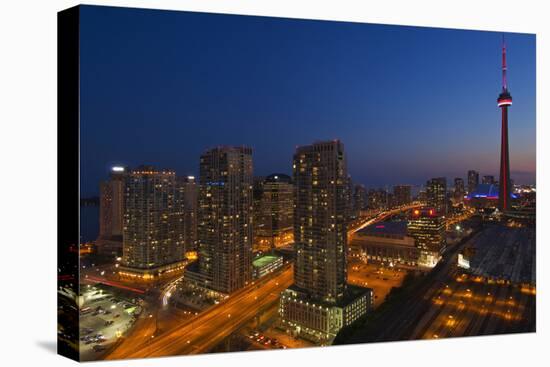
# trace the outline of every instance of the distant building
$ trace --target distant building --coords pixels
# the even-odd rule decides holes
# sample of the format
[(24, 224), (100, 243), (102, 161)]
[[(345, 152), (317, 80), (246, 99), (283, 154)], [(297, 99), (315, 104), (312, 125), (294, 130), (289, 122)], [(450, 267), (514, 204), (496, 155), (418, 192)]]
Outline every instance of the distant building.
[(367, 196), (367, 191), (364, 185), (360, 184), (356, 184), (354, 188), (354, 205), (355, 211), (357, 214), (357, 216), (359, 216), (361, 211), (366, 210), (368, 207)]
[(454, 190), (453, 194), (455, 203), (462, 203), (464, 199), (465, 191), (465, 187), (464, 180), (458, 177), (454, 179)]
[(395, 206), (401, 206), (410, 204), (412, 201), (411, 190), (411, 186), (409, 185), (398, 185), (393, 187), (394, 205)]
[(486, 175), (482, 177), (482, 184), (492, 185), (495, 184), (495, 179), (493, 175)]
[(123, 240), (124, 204), (125, 192), (126, 168), (121, 166), (116, 166), (111, 168), (110, 176), (109, 180), (100, 183), (99, 214), (99, 235), (96, 243), (99, 253), (105, 255), (122, 256)]
[(293, 186), (291, 178), (287, 175), (283, 174), (272, 174), (263, 180), (259, 193), (259, 199), (255, 207), (254, 218), (254, 245), (255, 249), (264, 251), (289, 244), (293, 242), (293, 213), (294, 209), (293, 204)]
[(427, 181), (426, 188), (427, 206), (434, 208), (438, 214), (445, 216), (447, 212), (447, 185), (445, 177), (439, 177), (437, 178), (433, 178)]
[(252, 149), (247, 147), (228, 147), (224, 146), (207, 150), (200, 158), (200, 171), (198, 241), (198, 262), (186, 268), (186, 277), (188, 281), (193, 282), (202, 287), (224, 294), (229, 294), (246, 285), (252, 278), (253, 175)]
[(345, 193), (346, 199), (346, 221), (348, 225), (351, 222), (356, 219), (359, 214), (355, 209), (354, 196), (354, 186), (353, 181), (350, 175), (348, 175), (346, 181), (346, 189)]
[[(467, 195), (465, 199), (465, 203), (469, 206), (476, 208), (498, 208), (499, 188), (497, 184), (479, 184), (475, 190)], [(511, 201), (517, 198), (516, 194), (510, 193), (510, 201)]]
[(379, 189), (369, 189), (368, 194), (368, 208), (373, 210), (386, 209), (388, 208), (387, 191), (381, 188)]
[(183, 239), (186, 253), (193, 251), (197, 251), (198, 247), (198, 199), (199, 187), (194, 176), (186, 176), (184, 177), (177, 177), (177, 190), (183, 205), (184, 226)]
[(470, 193), (474, 191), (479, 183), (479, 172), (478, 172), (474, 170), (469, 170), (468, 173), (468, 193)]
[(407, 230), (407, 222), (384, 222), (382, 223), (375, 223), (360, 230), (353, 235), (350, 245), (350, 256), (364, 262), (375, 264), (380, 264), (386, 266), (393, 266), (416, 267), (419, 258), (420, 250), (416, 247), (414, 238), (408, 235)]
[(433, 267), (438, 263), (446, 246), (446, 235), (445, 218), (439, 214), (435, 208), (413, 209), (407, 227), (408, 235), (414, 238), (416, 247), (420, 250), (420, 254), (418, 263), (422, 266)]
[(125, 210), (123, 236), (123, 256), (119, 274), (123, 276), (151, 279), (183, 269), (184, 249), (180, 234), (183, 219), (181, 209), (177, 200), (175, 172), (166, 170), (161, 171), (149, 166), (142, 166), (128, 173), (125, 189)]
[(349, 184), (343, 143), (336, 141), (320, 142), (297, 148), (293, 161), (293, 180), (295, 188), (294, 234), (296, 253), (294, 272), (294, 285), (283, 292), (280, 301), (279, 312), (283, 326), (290, 332), (296, 333), (321, 343), (329, 342), (341, 328), (353, 322), (367, 312), (371, 303), (372, 291), (364, 288), (350, 287), (347, 283), (347, 216)]

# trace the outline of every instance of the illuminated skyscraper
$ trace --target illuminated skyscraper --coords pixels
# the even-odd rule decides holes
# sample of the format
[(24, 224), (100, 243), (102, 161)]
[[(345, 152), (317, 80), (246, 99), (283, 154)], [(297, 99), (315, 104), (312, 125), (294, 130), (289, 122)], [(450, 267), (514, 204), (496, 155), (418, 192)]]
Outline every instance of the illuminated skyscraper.
[(294, 285), (283, 292), (279, 310), (283, 323), (295, 332), (302, 333), (316, 340), (328, 340), (336, 335), (338, 330), (363, 315), (370, 306), (372, 292), (367, 289), (348, 286), (346, 261), (347, 245), (347, 214), (349, 185), (343, 144), (339, 141), (328, 141), (300, 147), (295, 151), (293, 163), (295, 201), (294, 222), (294, 236), (296, 251), (296, 259), (294, 273)]
[(184, 250), (180, 233), (182, 226), (182, 212), (177, 199), (175, 172), (166, 170), (161, 171), (149, 166), (142, 166), (128, 173), (125, 188), (125, 210), (123, 236), (123, 257), (120, 275), (150, 279), (160, 275), (182, 269), (182, 261), (184, 257)]
[(499, 188), (499, 193), (498, 208), (502, 211), (506, 211), (510, 210), (511, 192), (509, 155), (508, 130), (508, 107), (512, 105), (512, 97), (508, 90), (506, 75), (507, 70), (506, 57), (506, 45), (503, 40), (502, 51), (502, 91), (499, 96), (497, 101), (498, 105), (501, 109), (501, 144), (500, 165)]
[(426, 188), (427, 206), (431, 207), (437, 211), (437, 213), (444, 216), (447, 212), (447, 185), (445, 177), (440, 177), (436, 178), (433, 178), (427, 181)]
[(230, 293), (246, 285), (252, 278), (252, 235), (253, 213), (253, 176), (252, 149), (248, 147), (231, 147), (224, 146), (207, 150), (200, 158), (200, 172), (198, 242), (198, 269), (191, 268), (189, 272), (190, 278), (198, 281), (208, 288), (226, 294)]

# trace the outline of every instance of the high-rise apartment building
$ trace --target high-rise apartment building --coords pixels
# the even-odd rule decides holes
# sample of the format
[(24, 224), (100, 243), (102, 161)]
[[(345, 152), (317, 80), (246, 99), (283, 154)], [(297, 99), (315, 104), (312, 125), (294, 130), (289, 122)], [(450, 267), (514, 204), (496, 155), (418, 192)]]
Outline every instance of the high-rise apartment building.
[(292, 331), (317, 340), (326, 341), (334, 337), (340, 328), (349, 324), (365, 313), (372, 299), (372, 290), (347, 286), (347, 222), (346, 214), (349, 185), (343, 143), (337, 141), (319, 142), (306, 146), (298, 147), (293, 158), (293, 179), (295, 187), (294, 236), (296, 251), (296, 259), (294, 273), (294, 285), (282, 293), (279, 311), (283, 324)]
[(164, 274), (183, 269), (184, 251), (181, 231), (183, 227), (182, 208), (176, 190), (176, 181), (175, 172), (167, 170), (158, 170), (150, 166), (142, 166), (128, 173), (125, 188), (125, 209), (123, 235), (123, 251), (122, 266), (119, 273), (123, 276), (138, 277), (145, 279), (152, 279)]
[(235, 147), (223, 146), (207, 150), (200, 158), (200, 171), (198, 241), (198, 262), (186, 270), (187, 278), (207, 288), (224, 294), (228, 294), (246, 285), (252, 278), (253, 192), (253, 172), (252, 149), (248, 147)]

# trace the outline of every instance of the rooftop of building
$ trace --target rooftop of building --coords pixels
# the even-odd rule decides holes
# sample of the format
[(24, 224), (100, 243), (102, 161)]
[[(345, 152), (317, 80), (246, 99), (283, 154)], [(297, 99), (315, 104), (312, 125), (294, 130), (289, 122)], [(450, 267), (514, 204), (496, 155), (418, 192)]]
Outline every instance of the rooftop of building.
[(288, 175), (281, 173), (275, 173), (270, 175), (265, 178), (264, 182), (269, 183), (281, 182), (286, 183), (291, 183), (292, 181), (291, 177)]
[(371, 235), (375, 236), (386, 235), (394, 235), (405, 236), (407, 233), (407, 221), (401, 221), (391, 222), (381, 222), (370, 225), (356, 232), (362, 235)]
[(293, 284), (286, 290), (296, 293), (298, 298), (301, 300), (325, 307), (331, 307), (336, 306), (341, 307), (345, 307), (364, 295), (374, 294), (372, 288), (361, 287), (354, 285), (348, 283), (346, 289), (344, 296), (340, 301), (336, 303), (332, 303), (314, 299), (312, 299), (307, 291)]
[(263, 255), (253, 260), (252, 265), (255, 267), (262, 267), (267, 265), (273, 262), (278, 260), (280, 257), (275, 255), (269, 254), (265, 255)]
[(507, 280), (516, 284), (523, 283), (536, 284), (536, 270), (535, 255), (536, 237), (534, 228), (513, 228), (502, 225), (493, 225), (486, 229), (468, 243), (467, 248), (473, 253), (469, 259), (470, 272), (476, 275), (492, 278)]

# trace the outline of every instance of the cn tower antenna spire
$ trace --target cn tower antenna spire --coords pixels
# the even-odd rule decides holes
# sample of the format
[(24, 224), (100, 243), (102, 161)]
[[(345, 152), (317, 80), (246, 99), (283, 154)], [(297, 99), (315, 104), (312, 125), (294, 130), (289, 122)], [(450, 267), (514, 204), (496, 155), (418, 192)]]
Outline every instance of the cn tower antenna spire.
[(505, 39), (503, 34), (502, 36), (502, 83), (503, 91), (507, 91), (508, 90), (507, 85), (506, 70), (507, 72), (506, 57), (506, 44)]

